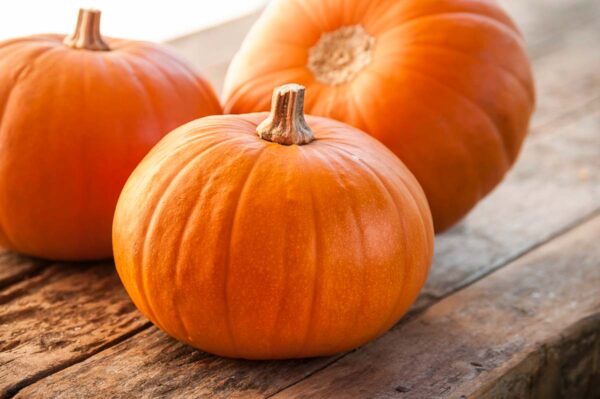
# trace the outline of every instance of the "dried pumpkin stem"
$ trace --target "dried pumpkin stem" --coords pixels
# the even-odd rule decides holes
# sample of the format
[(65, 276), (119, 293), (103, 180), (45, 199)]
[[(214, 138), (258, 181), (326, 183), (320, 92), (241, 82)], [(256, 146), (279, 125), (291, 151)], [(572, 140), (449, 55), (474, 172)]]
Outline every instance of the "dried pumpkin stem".
[(297, 84), (286, 84), (275, 89), (273, 93), (270, 115), (261, 123), (257, 126), (257, 133), (262, 139), (273, 142), (285, 145), (300, 145), (309, 143), (314, 140), (314, 136), (304, 117), (304, 100), (305, 88)]
[(104, 42), (100, 33), (100, 19), (101, 13), (99, 10), (87, 9), (80, 9), (79, 12), (77, 23), (74, 33), (66, 37), (63, 41), (64, 44), (75, 49), (83, 49), (95, 51), (106, 51), (110, 50), (109, 46)]

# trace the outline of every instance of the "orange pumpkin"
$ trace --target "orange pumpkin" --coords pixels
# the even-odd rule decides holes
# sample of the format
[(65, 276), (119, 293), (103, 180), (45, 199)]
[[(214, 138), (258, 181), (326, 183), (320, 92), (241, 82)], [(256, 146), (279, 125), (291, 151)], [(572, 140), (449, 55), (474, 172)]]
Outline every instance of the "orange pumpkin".
[(250, 32), (229, 70), (225, 90), (225, 112), (242, 113), (268, 110), (271, 85), (292, 81), (304, 84), (312, 94), (306, 105), (308, 113), (334, 118), (357, 127), (373, 135), (400, 157), (417, 178), (426, 193), (432, 212), (436, 231), (442, 231), (458, 221), (499, 183), (516, 158), (527, 130), (534, 103), (534, 91), (531, 72), (522, 37), (509, 17), (491, 0), (274, 0)]
[(326, 355), (356, 347), (379, 335), (395, 323), (415, 299), (426, 278), (432, 255), (433, 227), (425, 196), (413, 176), (389, 150), (368, 135), (334, 120), (302, 115), (303, 88), (288, 84), (275, 91), (271, 116), (263, 113), (206, 117), (182, 126), (164, 138), (140, 164), (129, 179), (118, 202), (113, 229), (114, 252), (117, 269), (130, 297), (143, 313), (168, 334), (201, 349), (224, 356), (259, 359)]
[(222, 112), (218, 99), (208, 84), (185, 63), (165, 49), (155, 44), (115, 39), (102, 39), (99, 32), (100, 12), (81, 10), (75, 34), (66, 38), (56, 35), (41, 35), (0, 42), (0, 199), (0, 245), (27, 254), (51, 259), (80, 260), (111, 257), (111, 224), (118, 196), (128, 176), (143, 157), (162, 136), (179, 125), (202, 116)]

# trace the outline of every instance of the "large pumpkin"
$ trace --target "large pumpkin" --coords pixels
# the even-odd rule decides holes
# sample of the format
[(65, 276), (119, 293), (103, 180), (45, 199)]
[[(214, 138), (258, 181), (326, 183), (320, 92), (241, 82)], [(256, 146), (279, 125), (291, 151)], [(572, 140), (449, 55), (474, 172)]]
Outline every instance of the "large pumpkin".
[(81, 260), (111, 257), (111, 225), (117, 198), (129, 174), (154, 144), (165, 134), (179, 125), (202, 116), (222, 112), (217, 97), (207, 83), (185, 63), (164, 48), (155, 44), (115, 39), (102, 39), (99, 32), (99, 11), (81, 10), (75, 34), (66, 38), (56, 35), (43, 35), (10, 40), (0, 44), (0, 201), (0, 245), (31, 255), (52, 259)]
[(376, 137), (401, 158), (421, 183), (429, 201), (436, 231), (442, 231), (457, 222), (484, 196), (492, 190), (515, 161), (525, 135), (534, 104), (534, 91), (530, 67), (521, 36), (511, 19), (491, 0), (274, 0), (250, 32), (229, 70), (225, 86), (226, 112), (243, 113), (268, 110), (271, 85), (292, 81), (304, 84), (311, 93), (306, 105), (307, 113), (331, 117), (358, 127)]
[(389, 150), (372, 138), (350, 126), (324, 118), (301, 115), (303, 88), (288, 84), (275, 92), (271, 117), (264, 113), (207, 117), (182, 126), (163, 139), (133, 172), (118, 202), (113, 231), (116, 268), (132, 300), (145, 315), (167, 333), (198, 348), (224, 356), (248, 358), (283, 358), (325, 355), (353, 348), (383, 333), (409, 308), (425, 281), (432, 255), (433, 227), (425, 196), (413, 176)]

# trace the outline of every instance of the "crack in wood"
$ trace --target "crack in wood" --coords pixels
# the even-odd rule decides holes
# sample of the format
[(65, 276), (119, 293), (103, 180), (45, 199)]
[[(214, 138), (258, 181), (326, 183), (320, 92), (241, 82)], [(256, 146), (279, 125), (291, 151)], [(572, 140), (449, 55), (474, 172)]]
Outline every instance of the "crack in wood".
[(28, 258), (9, 252), (0, 253), (0, 291), (14, 284), (33, 277), (42, 273), (45, 269), (53, 264), (53, 262), (38, 259)]
[(90, 357), (95, 355), (134, 336), (152, 326), (150, 322), (147, 323), (100, 346), (96, 349), (88, 354), (73, 358), (65, 362), (39, 372), (30, 377), (24, 379), (19, 382), (18, 383), (8, 387), (5, 391), (3, 397), (7, 399), (14, 397), (20, 391), (24, 388), (53, 374), (84, 361)]

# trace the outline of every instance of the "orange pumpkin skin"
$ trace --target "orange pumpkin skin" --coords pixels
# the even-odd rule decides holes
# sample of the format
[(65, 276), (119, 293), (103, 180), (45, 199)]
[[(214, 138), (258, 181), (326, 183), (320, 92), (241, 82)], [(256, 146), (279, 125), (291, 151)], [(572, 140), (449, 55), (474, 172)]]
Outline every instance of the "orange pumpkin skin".
[(205, 115), (221, 113), (220, 105), (214, 91), (191, 68), (165, 49), (154, 44), (115, 39), (107, 39), (111, 51), (95, 51), (71, 48), (62, 43), (63, 36), (44, 35), (6, 41), (0, 44), (0, 141), (0, 245), (37, 257), (66, 260), (83, 260), (107, 258), (112, 254), (111, 233), (112, 219), (118, 196), (128, 176), (143, 157), (162, 136), (179, 125)]
[[(268, 110), (271, 86), (285, 82), (294, 81), (304, 85), (311, 94), (306, 103), (307, 113), (338, 119), (370, 133), (400, 157), (417, 178), (427, 195), (437, 232), (447, 229), (458, 221), (498, 184), (517, 157), (534, 107), (534, 88), (530, 66), (521, 36), (514, 24), (495, 2), (490, 0), (274, 0), (251, 31), (227, 73), (225, 92), (225, 113), (242, 113)], [(335, 84), (318, 76), (309, 65), (311, 55), (326, 33), (339, 32), (339, 28), (359, 25), (372, 40), (371, 60), (349, 80)], [(339, 56), (341, 68), (348, 64), (348, 57), (331, 51), (318, 62), (327, 63), (333, 57)]]
[(122, 281), (135, 304), (155, 324), (174, 337), (203, 350), (223, 356), (255, 359), (290, 358), (326, 355), (354, 348), (378, 336), (395, 323), (415, 299), (425, 281), (432, 255), (433, 228), (426, 200), (414, 177), (388, 149), (365, 134), (346, 125), (323, 118), (307, 117), (317, 139), (306, 145), (281, 145), (258, 138), (255, 129), (266, 113), (206, 117), (182, 126), (164, 138), (139, 165), (128, 181), (119, 200), (114, 221), (113, 238), (116, 266)]

